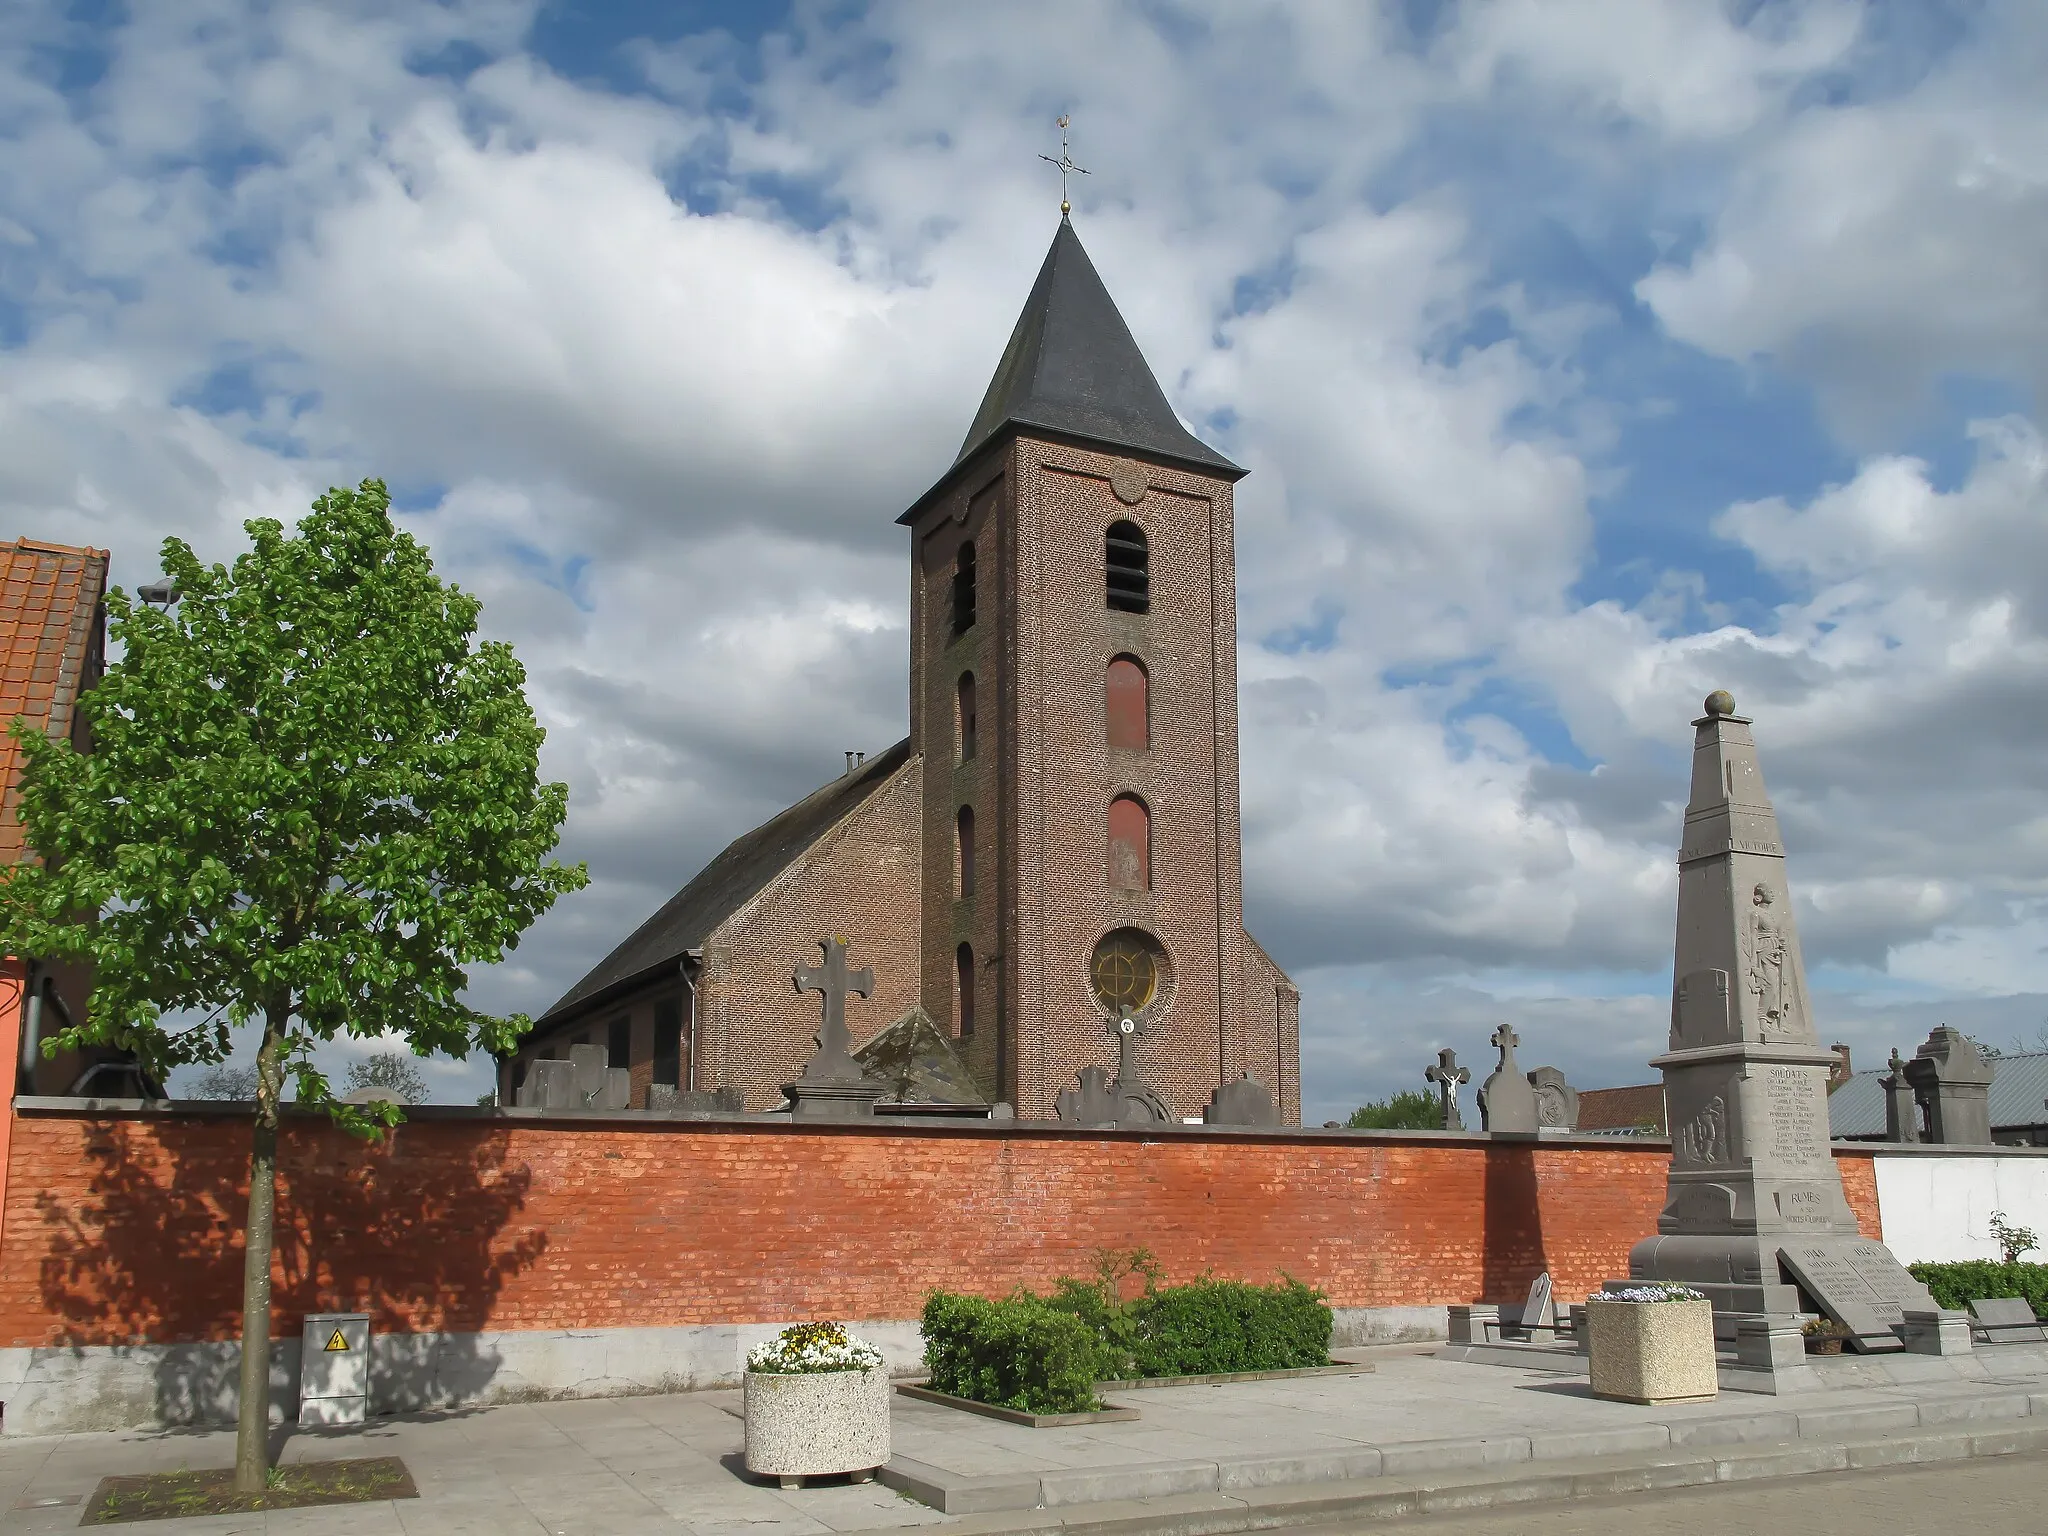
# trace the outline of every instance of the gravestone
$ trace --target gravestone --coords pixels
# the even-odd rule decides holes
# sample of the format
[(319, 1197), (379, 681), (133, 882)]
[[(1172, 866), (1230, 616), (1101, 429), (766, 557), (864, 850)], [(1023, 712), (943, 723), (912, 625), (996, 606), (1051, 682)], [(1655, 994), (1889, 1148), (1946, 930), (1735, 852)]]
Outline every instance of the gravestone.
[(649, 1087), (647, 1108), (650, 1112), (682, 1118), (706, 1118), (722, 1115), (736, 1115), (744, 1112), (742, 1095), (737, 1088), (727, 1087), (716, 1090), (683, 1090), (674, 1085), (654, 1084)]
[(576, 1107), (609, 1110), (623, 1110), (630, 1107), (631, 1079), (630, 1070), (608, 1066), (609, 1054), (605, 1045), (587, 1043), (570, 1046), (569, 1061), (573, 1072)]
[(1885, 1095), (1886, 1117), (1886, 1140), (1895, 1143), (1918, 1143), (1921, 1138), (1918, 1106), (1912, 1086), (1906, 1074), (1904, 1062), (1895, 1046), (1890, 1053), (1890, 1073), (1879, 1081)]
[(1083, 1068), (1077, 1075), (1077, 1087), (1065, 1090), (1056, 1098), (1055, 1113), (1060, 1120), (1080, 1125), (1125, 1127), (1172, 1124), (1171, 1117), (1159, 1095), (1143, 1080), (1136, 1058), (1136, 1043), (1148, 1032), (1145, 1026), (1129, 1015), (1109, 1022), (1106, 1030), (1118, 1046), (1119, 1059), (1116, 1083), (1108, 1084), (1106, 1071), (1099, 1067)]
[(1713, 1301), (1717, 1337), (1734, 1342), (1738, 1363), (1776, 1371), (1805, 1366), (1798, 1331), (1802, 1286), (1818, 1306), (1851, 1327), (1858, 1350), (1902, 1347), (1893, 1328), (1908, 1310), (1934, 1310), (1933, 1300), (1884, 1247), (1861, 1236), (1828, 1144), (1827, 1083), (1837, 1056), (1819, 1045), (1812, 1018), (1779, 831), (1746, 717), (1735, 716), (1733, 698), (1717, 690), (1695, 727), (1692, 781), (1680, 852), (1672, 1017), (1668, 1050), (1650, 1063), (1662, 1070), (1672, 1132), (1672, 1156), (1658, 1232), (1631, 1250), (1631, 1277), (1684, 1282)]
[(1554, 1330), (1556, 1321), (1552, 1278), (1547, 1271), (1540, 1274), (1532, 1283), (1524, 1303), (1512, 1321), (1503, 1320), (1502, 1336), (1528, 1338), (1531, 1328), (1541, 1331)]
[(1527, 1075), (1536, 1100), (1538, 1125), (1541, 1129), (1576, 1130), (1578, 1115), (1578, 1095), (1561, 1070), (1554, 1067), (1544, 1066), (1531, 1070)]
[(576, 1069), (571, 1061), (555, 1059), (539, 1059), (530, 1063), (515, 1099), (517, 1107), (559, 1110), (581, 1107), (576, 1090)]
[(845, 1020), (845, 1001), (849, 994), (866, 998), (872, 995), (875, 979), (871, 967), (853, 971), (847, 965), (847, 946), (837, 937), (819, 940), (824, 962), (816, 968), (799, 964), (792, 973), (797, 992), (817, 991), (822, 995), (822, 1020), (815, 1053), (796, 1082), (783, 1085), (794, 1120), (872, 1118), (876, 1101), (887, 1092), (887, 1085), (867, 1077), (851, 1053), (850, 1038)]
[(1460, 1132), (1465, 1129), (1458, 1102), (1458, 1088), (1471, 1080), (1470, 1068), (1457, 1064), (1454, 1049), (1444, 1048), (1438, 1052), (1438, 1064), (1425, 1069), (1425, 1080), (1438, 1086), (1442, 1127), (1445, 1131)]
[(1510, 1133), (1533, 1134), (1538, 1130), (1538, 1108), (1535, 1090), (1514, 1059), (1513, 1050), (1520, 1038), (1509, 1024), (1501, 1023), (1489, 1039), (1500, 1052), (1500, 1062), (1478, 1093), (1483, 1127), (1490, 1134)]
[(1969, 1302), (1969, 1308), (1980, 1324), (1986, 1327), (1986, 1340), (1993, 1344), (2039, 1343), (2048, 1340), (2048, 1335), (2037, 1320), (2030, 1304), (2023, 1298), (1986, 1298)]
[(1247, 1070), (1239, 1081), (1218, 1086), (1203, 1113), (1203, 1122), (1207, 1124), (1271, 1127), (1278, 1125), (1278, 1114), (1271, 1095)]
[(1903, 1063), (1903, 1071), (1926, 1115), (1927, 1140), (1936, 1143), (1962, 1145), (1993, 1145), (1988, 1105), (1988, 1092), (1995, 1070), (1966, 1036), (1945, 1023), (1936, 1028), (1910, 1061)]

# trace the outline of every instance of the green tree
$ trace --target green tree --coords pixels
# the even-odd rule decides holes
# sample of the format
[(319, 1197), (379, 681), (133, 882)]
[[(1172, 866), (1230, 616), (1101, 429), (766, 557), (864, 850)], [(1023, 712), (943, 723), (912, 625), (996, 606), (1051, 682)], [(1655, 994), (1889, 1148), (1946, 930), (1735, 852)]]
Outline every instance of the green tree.
[(419, 1104), (428, 1098), (427, 1086), (413, 1058), (403, 1053), (386, 1051), (350, 1063), (345, 1075), (342, 1091), (345, 1096), (367, 1088), (384, 1092), (394, 1101), (401, 1104)]
[(1442, 1112), (1435, 1096), (1418, 1090), (1402, 1090), (1383, 1100), (1371, 1101), (1353, 1111), (1346, 1123), (1349, 1129), (1410, 1129), (1439, 1130), (1443, 1128)]
[(129, 1050), (160, 1079), (174, 1066), (223, 1060), (233, 1024), (259, 1027), (247, 1224), (236, 1487), (264, 1487), (274, 1190), (280, 1095), (289, 1074), (300, 1105), (322, 1107), (349, 1131), (371, 1137), (400, 1118), (396, 1104), (340, 1105), (310, 1053), (336, 1035), (401, 1037), (416, 1053), (508, 1050), (530, 1021), (487, 1016), (463, 1002), (467, 966), (497, 960), (560, 894), (586, 884), (585, 870), (551, 861), (566, 807), (566, 786), (538, 781), (540, 729), (524, 696), (524, 672), (506, 644), (475, 641), (478, 600), (437, 578), (426, 550), (392, 525), (385, 486), (367, 481), (320, 497), (292, 536), (270, 518), (245, 524), (253, 547), (228, 567), (202, 564), (182, 540), (165, 541), (162, 566), (182, 600), (161, 610), (110, 592), (111, 633), (124, 653), (82, 702), (93, 751), (16, 726), (25, 757), (20, 818), (41, 861), (17, 865), (0, 887), (0, 939), (13, 953), (90, 963), (96, 978), (86, 1019), (45, 1046), (111, 1045)]

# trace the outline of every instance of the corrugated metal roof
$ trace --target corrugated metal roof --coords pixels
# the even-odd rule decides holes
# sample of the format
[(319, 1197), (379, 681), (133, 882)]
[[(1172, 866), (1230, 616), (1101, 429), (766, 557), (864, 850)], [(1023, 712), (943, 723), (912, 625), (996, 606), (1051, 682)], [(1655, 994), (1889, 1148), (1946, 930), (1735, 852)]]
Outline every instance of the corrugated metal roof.
[[(2048, 1124), (2048, 1051), (2002, 1055), (1991, 1062), (1995, 1072), (1989, 1091), (1989, 1113), (1993, 1131)], [(1829, 1097), (1831, 1135), (1836, 1138), (1882, 1137), (1886, 1128), (1884, 1101), (1880, 1080), (1890, 1072), (1888, 1068), (1856, 1073)]]

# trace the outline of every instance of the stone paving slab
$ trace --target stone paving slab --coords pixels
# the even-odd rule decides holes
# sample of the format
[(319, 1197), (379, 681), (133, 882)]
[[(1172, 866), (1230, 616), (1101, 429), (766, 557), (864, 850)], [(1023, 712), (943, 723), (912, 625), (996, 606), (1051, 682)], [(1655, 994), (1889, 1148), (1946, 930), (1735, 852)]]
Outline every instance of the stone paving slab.
[[(381, 1419), (354, 1431), (277, 1432), (283, 1461), (398, 1454), (409, 1465), (421, 1499), (173, 1523), (165, 1533), (390, 1533), (394, 1536), (680, 1532), (703, 1536), (827, 1536), (940, 1524), (950, 1531), (1086, 1531), (1098, 1536), (1186, 1536), (1413, 1512), (1982, 1455), (2028, 1454), (2048, 1447), (2048, 1377), (1867, 1387), (1778, 1399), (1743, 1396), (1656, 1409), (1593, 1400), (1583, 1384), (1543, 1373), (1455, 1364), (1412, 1351), (1386, 1350), (1374, 1375), (1152, 1390), (1142, 1422), (1033, 1430), (897, 1398), (894, 1419), (898, 1456), (884, 1476), (929, 1504), (879, 1483), (784, 1490), (743, 1476), (738, 1392), (504, 1406), (456, 1414)], [(88, 1496), (102, 1475), (229, 1464), (231, 1431), (183, 1431), (0, 1440), (0, 1534), (74, 1530), (83, 1503), (30, 1507), (36, 1499)]]

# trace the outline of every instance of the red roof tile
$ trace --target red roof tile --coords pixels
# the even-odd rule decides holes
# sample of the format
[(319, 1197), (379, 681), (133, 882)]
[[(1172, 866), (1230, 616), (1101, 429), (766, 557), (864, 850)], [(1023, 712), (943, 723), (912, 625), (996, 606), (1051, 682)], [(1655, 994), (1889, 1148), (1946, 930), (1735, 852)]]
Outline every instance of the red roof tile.
[[(58, 545), (24, 538), (0, 546), (0, 732), (22, 717), (54, 736), (70, 736), (79, 692), (96, 681), (103, 665), (103, 611), (108, 556), (107, 551)], [(25, 856), (25, 840), (16, 812), (21, 753), (11, 734), (0, 735), (0, 861), (17, 862)]]
[(1623, 1130), (1651, 1125), (1658, 1134), (1666, 1134), (1664, 1090), (1661, 1083), (1593, 1090), (1580, 1090), (1578, 1097), (1578, 1129), (1583, 1131), (1602, 1130)]

